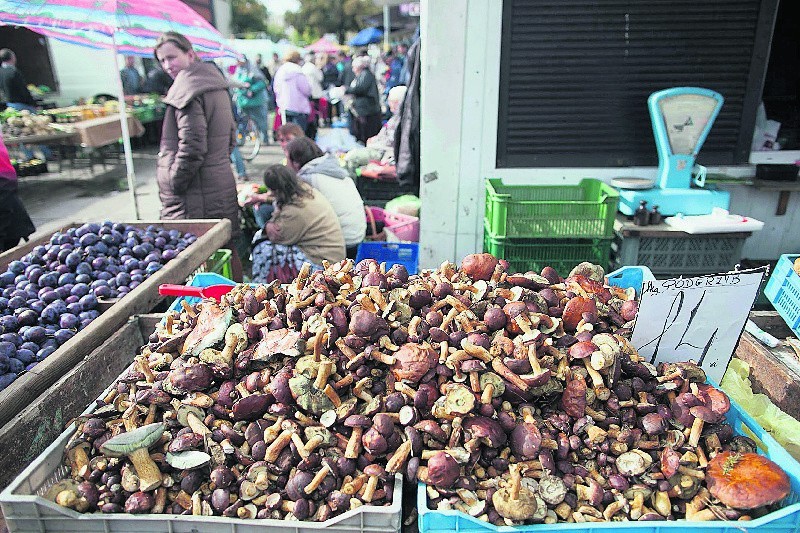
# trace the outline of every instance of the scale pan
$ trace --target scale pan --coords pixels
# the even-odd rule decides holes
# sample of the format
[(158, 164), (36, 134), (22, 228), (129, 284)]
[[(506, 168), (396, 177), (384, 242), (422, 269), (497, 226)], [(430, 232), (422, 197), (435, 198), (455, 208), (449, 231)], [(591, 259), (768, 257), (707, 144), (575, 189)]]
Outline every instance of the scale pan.
[(634, 177), (620, 177), (612, 179), (611, 185), (617, 188), (635, 190), (645, 190), (652, 189), (655, 183), (653, 179)]

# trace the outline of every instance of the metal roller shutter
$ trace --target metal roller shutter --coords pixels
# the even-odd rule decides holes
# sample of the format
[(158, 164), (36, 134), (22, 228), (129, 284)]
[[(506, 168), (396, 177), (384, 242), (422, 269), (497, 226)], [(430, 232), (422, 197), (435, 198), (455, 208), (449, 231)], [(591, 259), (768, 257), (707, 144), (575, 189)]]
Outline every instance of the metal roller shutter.
[(760, 101), (778, 0), (504, 0), (497, 157), (497, 167), (610, 167), (658, 164), (646, 101), (651, 92), (675, 86), (700, 86), (720, 92), (726, 101), (700, 154), (699, 162), (706, 165), (743, 163), (748, 159), (757, 105)]

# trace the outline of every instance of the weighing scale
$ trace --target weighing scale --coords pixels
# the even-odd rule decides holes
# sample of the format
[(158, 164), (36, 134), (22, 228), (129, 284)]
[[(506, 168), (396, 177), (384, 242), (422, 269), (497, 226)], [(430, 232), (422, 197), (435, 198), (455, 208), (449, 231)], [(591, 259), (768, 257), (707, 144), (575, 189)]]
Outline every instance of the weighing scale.
[(707, 89), (690, 87), (677, 87), (653, 93), (647, 100), (659, 159), (658, 176), (655, 185), (644, 190), (642, 186), (628, 186), (620, 179), (613, 184), (620, 188), (619, 211), (626, 215), (632, 215), (643, 199), (651, 206), (657, 205), (664, 216), (680, 214), (688, 215), (707, 215), (716, 207), (729, 209), (729, 192), (707, 187), (705, 183), (705, 169), (695, 165), (695, 160), (723, 104), (723, 97), (718, 93)]

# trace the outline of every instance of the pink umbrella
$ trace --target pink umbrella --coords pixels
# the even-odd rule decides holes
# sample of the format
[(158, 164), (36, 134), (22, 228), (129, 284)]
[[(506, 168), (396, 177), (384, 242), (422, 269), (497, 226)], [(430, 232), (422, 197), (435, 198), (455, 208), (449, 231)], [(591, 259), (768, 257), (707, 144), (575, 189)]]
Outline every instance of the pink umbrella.
[(306, 47), (307, 51), (332, 54), (338, 52), (340, 49), (339, 45), (323, 37), (314, 43)]
[[(220, 33), (188, 5), (179, 0), (0, 0), (0, 25), (9, 25), (25, 27), (44, 35), (75, 44), (92, 48), (112, 50), (117, 61), (119, 53), (130, 55), (152, 56), (154, 45), (159, 35), (167, 31), (175, 31), (185, 35), (189, 39), (200, 56), (204, 58), (241, 57)], [(135, 215), (138, 220), (139, 214), (135, 190), (135, 179), (122, 83), (118, 82), (121, 127), (129, 187), (133, 198)]]

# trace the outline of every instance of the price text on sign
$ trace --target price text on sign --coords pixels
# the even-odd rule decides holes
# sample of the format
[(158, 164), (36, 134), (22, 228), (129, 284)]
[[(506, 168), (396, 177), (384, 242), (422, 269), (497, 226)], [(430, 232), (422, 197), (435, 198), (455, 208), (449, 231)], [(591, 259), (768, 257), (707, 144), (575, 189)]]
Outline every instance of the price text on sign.
[(750, 309), (759, 289), (765, 270), (759, 269), (702, 277), (649, 281), (643, 285), (639, 312), (631, 341), (646, 361), (653, 363), (693, 360), (700, 364), (709, 376), (717, 382), (721, 380), (749, 314)]

